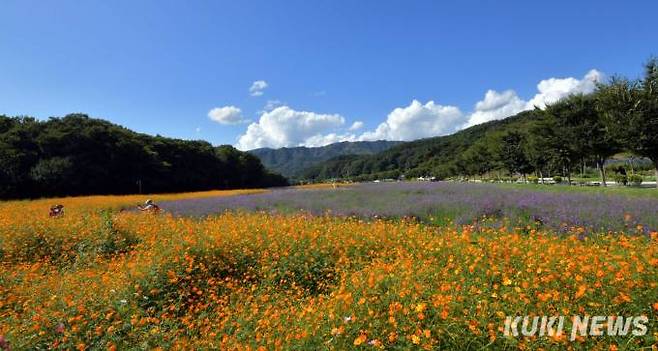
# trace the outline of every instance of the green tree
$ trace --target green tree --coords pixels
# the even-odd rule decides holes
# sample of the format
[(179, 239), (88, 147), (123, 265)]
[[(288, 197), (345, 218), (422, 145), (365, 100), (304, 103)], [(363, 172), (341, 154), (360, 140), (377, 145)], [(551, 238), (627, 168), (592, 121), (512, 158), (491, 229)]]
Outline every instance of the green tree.
[(31, 169), (29, 173), (30, 178), (36, 183), (43, 187), (42, 191), (49, 189), (62, 187), (63, 185), (72, 174), (73, 165), (68, 157), (54, 157), (52, 158), (40, 159)]
[(544, 136), (548, 141), (547, 146), (552, 149), (552, 158), (565, 169), (570, 182), (572, 168), (581, 160), (590, 159), (595, 159), (600, 172), (603, 185), (606, 185), (605, 163), (608, 158), (621, 150), (613, 134), (609, 132), (609, 126), (605, 123), (601, 112), (603, 108), (598, 95), (589, 95), (575, 94), (548, 106), (546, 110), (547, 119), (545, 125)]
[(461, 167), (468, 175), (478, 175), (482, 178), (487, 173), (494, 169), (495, 165), (495, 158), (489, 146), (490, 144), (483, 140), (474, 144), (467, 150), (463, 153), (460, 159)]
[(509, 131), (501, 136), (497, 141), (497, 156), (500, 160), (502, 164), (508, 171), (510, 175), (517, 174), (521, 174), (525, 180), (527, 173), (532, 172), (532, 166), (526, 156), (524, 148), (525, 138), (520, 132), (514, 131)]
[(644, 77), (638, 81), (632, 81), (622, 78), (614, 78), (610, 84), (600, 88), (598, 93), (600, 110), (608, 127), (617, 139), (629, 150), (640, 156), (647, 157), (653, 162), (656, 175), (658, 180), (658, 62), (655, 58), (646, 63)]
[(571, 173), (574, 166), (582, 157), (581, 148), (578, 140), (578, 136), (575, 129), (570, 126), (571, 122), (568, 117), (573, 117), (571, 107), (565, 100), (547, 106), (542, 120), (539, 124), (539, 131), (545, 139), (545, 146), (549, 155), (549, 164), (559, 170), (561, 174), (566, 175), (571, 185)]
[(550, 163), (551, 159), (551, 152), (549, 140), (546, 134), (546, 130), (541, 125), (540, 121), (538, 121), (529, 128), (529, 133), (524, 144), (524, 153), (529, 163), (537, 172), (540, 178), (540, 182), (544, 185), (544, 172)]
[(565, 101), (570, 112), (564, 116), (565, 120), (561, 122), (568, 128), (572, 130), (572, 134), (576, 139), (571, 142), (575, 144), (576, 152), (584, 159), (595, 159), (601, 177), (603, 186), (607, 186), (605, 168), (606, 161), (615, 154), (621, 151), (620, 145), (609, 130), (598, 107), (598, 100), (596, 94), (586, 95), (579, 94), (568, 97)]
[(634, 143), (630, 145), (631, 149), (641, 156), (647, 157), (653, 161), (655, 168), (655, 173), (658, 187), (658, 60), (654, 57), (645, 65), (645, 76), (641, 82), (639, 110), (637, 117), (631, 120), (631, 128), (638, 133)]

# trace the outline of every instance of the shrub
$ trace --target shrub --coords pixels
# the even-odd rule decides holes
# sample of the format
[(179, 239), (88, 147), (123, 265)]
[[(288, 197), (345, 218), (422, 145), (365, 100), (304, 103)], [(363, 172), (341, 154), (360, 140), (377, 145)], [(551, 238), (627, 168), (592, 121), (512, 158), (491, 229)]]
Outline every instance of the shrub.
[(617, 184), (627, 185), (628, 181), (628, 177), (624, 174), (619, 174), (619, 173), (614, 175), (614, 179)]
[(554, 176), (553, 179), (555, 183), (561, 183), (562, 181), (562, 177), (560, 176)]
[(529, 175), (528, 180), (531, 183), (538, 184), (539, 180), (539, 178), (535, 176), (530, 176)]
[(643, 177), (640, 175), (635, 174), (628, 176), (627, 179), (630, 184), (634, 186), (639, 186), (641, 185), (643, 181)]

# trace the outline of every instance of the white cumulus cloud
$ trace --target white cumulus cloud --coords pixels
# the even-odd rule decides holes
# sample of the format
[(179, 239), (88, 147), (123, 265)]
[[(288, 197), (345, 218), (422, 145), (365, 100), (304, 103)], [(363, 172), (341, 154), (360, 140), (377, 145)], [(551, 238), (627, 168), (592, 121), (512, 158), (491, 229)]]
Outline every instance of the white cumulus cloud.
[(588, 94), (594, 91), (598, 82), (602, 81), (604, 76), (600, 71), (594, 69), (590, 71), (580, 80), (572, 77), (566, 78), (552, 78), (540, 81), (537, 86), (538, 92), (528, 103), (526, 109), (531, 109), (535, 107), (541, 108), (545, 108), (547, 104), (553, 103), (570, 95), (579, 93)]
[(261, 96), (264, 94), (264, 90), (268, 87), (268, 83), (266, 81), (262, 80), (256, 80), (258, 81), (254, 81), (249, 89), (249, 92), (251, 96)]
[(208, 113), (208, 117), (212, 120), (218, 123), (223, 124), (238, 124), (246, 121), (243, 118), (241, 109), (237, 107), (233, 106), (225, 106), (223, 107), (218, 107), (211, 109)]
[(298, 111), (286, 106), (279, 106), (270, 111), (263, 112), (258, 121), (250, 124), (244, 134), (239, 137), (236, 147), (242, 150), (247, 150), (264, 147), (270, 147), (275, 148), (297, 146), (321, 146), (340, 141), (354, 140), (355, 136), (344, 132), (345, 118), (338, 114), (324, 114), (306, 111)]
[(547, 104), (552, 104), (572, 94), (588, 94), (594, 91), (597, 83), (602, 81), (604, 76), (600, 71), (593, 69), (588, 72), (582, 79), (577, 79), (572, 77), (564, 78), (551, 78), (540, 81), (537, 85), (537, 92), (533, 98), (527, 101), (522, 99), (512, 90), (508, 90), (501, 92), (490, 90), (486, 92), (484, 99), (476, 103), (474, 111), (469, 115), (468, 121), (463, 127), (468, 127), (486, 122), (505, 118), (527, 110), (531, 110), (536, 107), (541, 109), (545, 108)]
[(414, 99), (409, 106), (395, 108), (387, 117), (386, 121), (382, 123), (373, 131), (365, 132), (358, 139), (365, 140), (410, 140), (448, 134), (453, 132), (465, 122), (464, 115), (458, 107), (440, 105), (431, 100), (424, 104)]
[(468, 121), (464, 127), (467, 127), (493, 120), (505, 118), (524, 110), (526, 107), (526, 102), (519, 98), (513, 90), (507, 90), (501, 93), (493, 90), (488, 90), (485, 94), (484, 99), (476, 103), (474, 112), (468, 117)]

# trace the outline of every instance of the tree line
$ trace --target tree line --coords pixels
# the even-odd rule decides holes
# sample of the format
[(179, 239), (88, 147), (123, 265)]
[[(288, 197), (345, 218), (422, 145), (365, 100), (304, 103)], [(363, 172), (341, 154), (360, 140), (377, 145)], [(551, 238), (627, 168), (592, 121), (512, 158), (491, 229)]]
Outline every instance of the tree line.
[(0, 115), (0, 198), (27, 198), (95, 194), (155, 193), (237, 188), (249, 188), (287, 185), (286, 179), (265, 169), (258, 158), (227, 145), (216, 147), (205, 141), (189, 141), (141, 134), (103, 120), (90, 118), (83, 114), (71, 114), (61, 118), (52, 118), (42, 121), (29, 117), (11, 117)]
[(564, 175), (571, 181), (572, 174), (585, 164), (594, 164), (599, 172), (604, 186), (607, 180), (605, 163), (613, 156), (621, 152), (627, 152), (651, 160), (658, 177), (658, 61), (652, 58), (645, 66), (644, 76), (640, 79), (632, 80), (622, 77), (613, 77), (609, 82), (600, 84), (593, 93), (586, 95), (581, 94), (573, 95), (549, 105), (543, 110), (532, 111), (535, 120), (524, 128), (489, 134), (460, 155), (455, 165), (457, 173), (463, 175), (482, 175), (497, 169), (507, 170), (511, 174), (524, 175), (535, 172), (542, 180), (546, 173)]

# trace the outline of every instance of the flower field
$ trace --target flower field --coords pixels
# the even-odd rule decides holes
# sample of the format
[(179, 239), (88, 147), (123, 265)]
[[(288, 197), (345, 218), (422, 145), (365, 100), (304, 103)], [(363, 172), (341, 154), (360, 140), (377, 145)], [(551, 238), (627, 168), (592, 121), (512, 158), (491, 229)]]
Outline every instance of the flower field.
[[(119, 210), (143, 201), (143, 195), (0, 202), (0, 349), (233, 349), (237, 350), (454, 349), (649, 349), (658, 347), (658, 235), (653, 229), (633, 228), (579, 235), (584, 229), (573, 224), (564, 229), (567, 235), (558, 235), (552, 226), (516, 226), (514, 221), (497, 220), (497, 226), (447, 221), (437, 225), (414, 220), (389, 220), (307, 213), (229, 212), (199, 218)], [(559, 315), (646, 316), (648, 331), (644, 336), (579, 336), (572, 342), (567, 335), (548, 337), (511, 337), (502, 335), (506, 315)], [(155, 196), (155, 202), (188, 198), (236, 201), (267, 196), (247, 190)], [(56, 201), (65, 205), (66, 213), (62, 218), (49, 218), (46, 209)], [(644, 221), (645, 212), (633, 216)]]

